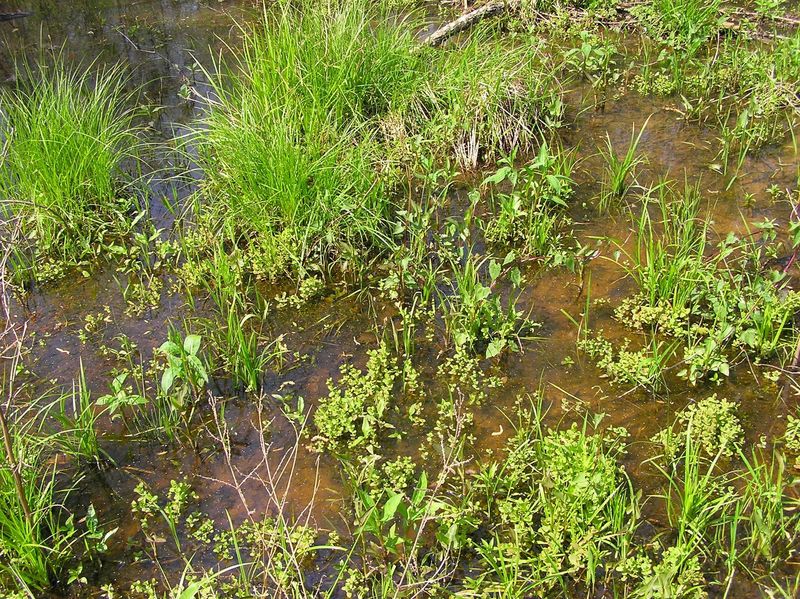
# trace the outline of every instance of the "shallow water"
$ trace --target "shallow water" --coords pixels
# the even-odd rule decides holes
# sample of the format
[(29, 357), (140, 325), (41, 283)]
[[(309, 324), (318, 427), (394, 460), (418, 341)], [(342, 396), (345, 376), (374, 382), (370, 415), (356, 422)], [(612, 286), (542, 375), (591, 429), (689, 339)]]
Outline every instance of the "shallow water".
[[(615, 147), (626, 147), (632, 131), (650, 119), (639, 148), (649, 159), (642, 182), (670, 173), (673, 178), (701, 179), (715, 233), (723, 237), (730, 231), (746, 233), (746, 224), (768, 218), (785, 225), (790, 214), (786, 203), (772, 204), (766, 187), (793, 188), (797, 175), (796, 153), (790, 143), (747, 159), (736, 182), (726, 191), (727, 180), (710, 168), (716, 157), (715, 133), (683, 120), (670, 101), (645, 100), (632, 93), (607, 104), (603, 112), (582, 111), (562, 133), (566, 145), (579, 147), (578, 189), (573, 214), (578, 235), (585, 245), (597, 243), (600, 254), (589, 264), (586, 290), (574, 274), (561, 270), (527, 273), (529, 282), (519, 302), (542, 326), (536, 333), (542, 338), (525, 343), (523, 352), (508, 355), (490, 368), (505, 382), (476, 413), (477, 451), (500, 447), (511, 429), (506, 418), (519, 395), (543, 389), (550, 424), (572, 417), (561, 408), (579, 398), (593, 412), (606, 413), (606, 425), (623, 426), (631, 433), (631, 447), (624, 464), (645, 494), (653, 490), (653, 472), (641, 463), (651, 455), (646, 442), (692, 399), (715, 393), (739, 402), (749, 443), (783, 432), (783, 414), (798, 405), (798, 399), (743, 364), (718, 388), (692, 389), (672, 376), (669, 394), (657, 397), (612, 386), (575, 348), (576, 328), (563, 312), (579, 319), (587, 297), (612, 299), (612, 303), (592, 309), (592, 326), (612, 338), (635, 337), (612, 318), (613, 306), (635, 290), (611, 258), (614, 248), (605, 238), (623, 241), (630, 235), (625, 215), (600, 219), (584, 204), (599, 191), (599, 158), (595, 155), (607, 133)], [(16, 1), (2, 6), (34, 12), (28, 18), (0, 24), (0, 79), (11, 85), (13, 57), (33, 57), (41, 50), (62, 48), (70, 60), (108, 64), (120, 61), (129, 67), (132, 85), (140, 85), (149, 104), (165, 107), (152, 116), (151, 133), (155, 140), (184, 134), (186, 124), (199, 115), (208, 92), (201, 67), (213, 68), (213, 56), (239, 40), (234, 20), (246, 20), (258, 13), (252, 2), (206, 1)], [(83, 364), (93, 395), (105, 393), (115, 359), (102, 354), (99, 340), (111, 344), (120, 333), (133, 340), (145, 361), (166, 338), (168, 321), (179, 325), (184, 314), (192, 314), (183, 297), (163, 291), (160, 306), (139, 317), (128, 317), (113, 268), (106, 266), (87, 279), (79, 275), (33, 291), (15, 311), (19, 319), (27, 319), (35, 342), (29, 366), (38, 378), (69, 387)], [(104, 445), (117, 465), (92, 475), (80, 485), (104, 518), (121, 528), (92, 584), (120, 584), (157, 574), (152, 562), (133, 563), (135, 548), (126, 543), (139, 530), (128, 509), (133, 489), (141, 479), (162, 493), (172, 479), (187, 477), (200, 494), (199, 508), (209, 513), (221, 527), (244, 518), (246, 508), (230, 484), (232, 476), (223, 454), (108, 438)], [(290, 309), (271, 313), (265, 328), (276, 335), (286, 331), (286, 344), (303, 359), (292, 359), (282, 372), (267, 374), (262, 418), (268, 429), (267, 461), (274, 466), (295, 445), (295, 432), (271, 397), (288, 389), (311, 405), (326, 392), (326, 381), (347, 361), (363, 366), (366, 350), (376, 346), (375, 325), (387, 327), (396, 312), (389, 302), (332, 294), (297, 313)], [(307, 513), (319, 526), (348, 530), (340, 514), (345, 495), (335, 458), (306, 451), (301, 443), (285, 508), (298, 515)], [(263, 475), (265, 458), (258, 428), (259, 413), (251, 397), (230, 400), (224, 420), (233, 435), (232, 460), (239, 478), (255, 470)], [(157, 179), (150, 206), (157, 226), (168, 229), (173, 219), (160, 200), (164, 194), (180, 200), (193, 189), (190, 183), (176, 189)], [(100, 312), (109, 305), (113, 319), (100, 336), (84, 344), (77, 337), (86, 315)], [(251, 513), (274, 510), (260, 482), (253, 480), (241, 487)], [(433, 359), (446, 349), (441, 338), (418, 350)], [(580, 88), (566, 98), (571, 107), (582, 105)], [(187, 85), (197, 93), (187, 102), (179, 91)], [(753, 591), (743, 582), (735, 597), (750, 596)], [(745, 193), (755, 196), (753, 207), (742, 207)], [(414, 445), (412, 439), (396, 445), (398, 454)], [(656, 525), (663, 516), (646, 508), (646, 514)], [(435, 372), (423, 372), (427, 382), (435, 386)], [(179, 572), (183, 563), (164, 559)], [(169, 157), (159, 156), (155, 163), (168, 163)]]

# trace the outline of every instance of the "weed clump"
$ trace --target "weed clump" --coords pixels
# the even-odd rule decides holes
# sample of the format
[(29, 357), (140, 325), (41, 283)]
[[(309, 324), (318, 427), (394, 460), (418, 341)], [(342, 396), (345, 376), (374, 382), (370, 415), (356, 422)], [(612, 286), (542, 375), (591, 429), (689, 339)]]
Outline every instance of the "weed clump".
[(482, 162), (488, 162), (514, 150), (529, 151), (536, 147), (547, 129), (559, 126), (563, 113), (563, 104), (553, 78), (542, 65), (543, 58), (537, 48), (525, 44), (500, 46), (494, 35), (482, 35), (478, 31), (464, 44), (435, 56), (425, 80), (410, 102), (406, 119), (421, 133), (424, 143), (436, 151), (449, 150), (463, 168), (473, 168)]
[(134, 122), (137, 113), (126, 106), (131, 96), (124, 89), (125, 78), (120, 68), (111, 68), (95, 73), (87, 69), (69, 69), (58, 56), (51, 68), (35, 72), (29, 68), (23, 72), (23, 80), (15, 90), (0, 90), (0, 141), (4, 145), (0, 157), (0, 197), (4, 198), (0, 214), (4, 219), (19, 215), (24, 236), (33, 246), (32, 252), (17, 251), (17, 268), (23, 277), (46, 280), (62, 277), (67, 268), (85, 263), (99, 256), (109, 238), (125, 234), (130, 230), (135, 203), (122, 181), (124, 163), (137, 157), (140, 144)]
[(557, 265), (565, 261), (565, 251), (561, 231), (569, 222), (565, 212), (574, 193), (574, 182), (572, 178), (575, 162), (574, 154), (542, 143), (536, 156), (526, 164), (520, 167), (515, 164), (516, 151), (500, 160), (498, 169), (483, 180), (481, 186), (489, 190), (491, 205), (494, 213), (484, 228), (486, 239), (495, 244), (509, 245), (513, 244), (521, 248), (521, 253), (526, 256), (534, 256)]
[(726, 399), (719, 399), (716, 395), (712, 396), (690, 405), (678, 413), (676, 421), (678, 432), (671, 428), (661, 431), (655, 438), (664, 448), (668, 455), (676, 455), (688, 434), (693, 443), (711, 457), (718, 455), (731, 457), (741, 448), (744, 438), (744, 432), (737, 414), (737, 405)]
[(503, 462), (487, 464), (477, 476), (476, 492), (485, 492), (487, 522), (493, 534), (493, 540), (482, 545), (479, 552), (490, 568), (517, 554), (517, 565), (531, 573), (524, 577), (532, 582), (532, 590), (542, 594), (568, 578), (594, 580), (594, 567), (607, 557), (616, 553), (616, 545), (625, 537), (628, 524), (623, 516), (631, 507), (627, 476), (615, 461), (624, 448), (615, 437), (588, 433), (586, 428), (575, 424), (564, 430), (542, 430), (539, 424), (519, 428), (507, 445), (508, 454)]
[[(741, 238), (731, 233), (714, 247), (709, 241), (709, 225), (699, 219), (699, 193), (697, 188), (687, 187), (683, 194), (676, 195), (663, 184), (658, 187), (657, 207), (661, 218), (656, 223), (645, 205), (640, 216), (633, 218), (637, 228), (636, 246), (631, 254), (623, 249), (623, 266), (638, 285), (640, 293), (622, 303), (615, 312), (617, 318), (629, 327), (670, 336), (685, 343), (683, 359), (685, 366), (678, 374), (694, 385), (705, 379), (717, 380), (730, 373), (731, 353), (747, 354), (758, 360), (788, 357), (792, 344), (793, 316), (800, 304), (800, 294), (787, 288), (786, 274), (762, 268), (763, 255), (770, 251), (768, 246), (751, 237)], [(769, 243), (772, 225), (765, 223), (761, 228), (762, 238)]]
[(328, 380), (329, 395), (322, 399), (313, 419), (317, 432), (312, 441), (315, 451), (338, 451), (358, 449), (367, 450), (376, 445), (378, 432), (390, 426), (385, 417), (392, 404), (393, 390), (401, 372), (385, 344), (374, 350), (369, 350), (366, 368), (363, 372), (348, 363), (341, 367), (341, 378), (337, 385)]
[(627, 338), (618, 347), (603, 336), (602, 331), (598, 331), (593, 337), (589, 336), (579, 340), (577, 344), (579, 350), (584, 352), (595, 361), (597, 368), (605, 372), (605, 376), (609, 378), (612, 383), (638, 386), (654, 391), (661, 389), (664, 385), (663, 371), (672, 355), (674, 347), (663, 347), (662, 343), (651, 341), (650, 345), (637, 350), (629, 349), (630, 342)]
[(385, 243), (384, 221), (391, 206), (389, 180), (369, 120), (393, 107), (416, 80), (421, 62), (412, 52), (413, 40), (407, 29), (381, 24), (376, 10), (359, 1), (299, 6), (283, 3), (266, 13), (262, 25), (244, 32), (243, 46), (231, 78), (211, 77), (217, 97), (196, 136), (212, 211), (236, 242), (247, 241), (260, 269), (269, 274), (299, 268), (307, 258), (326, 259), (341, 253), (345, 247), (360, 248)]

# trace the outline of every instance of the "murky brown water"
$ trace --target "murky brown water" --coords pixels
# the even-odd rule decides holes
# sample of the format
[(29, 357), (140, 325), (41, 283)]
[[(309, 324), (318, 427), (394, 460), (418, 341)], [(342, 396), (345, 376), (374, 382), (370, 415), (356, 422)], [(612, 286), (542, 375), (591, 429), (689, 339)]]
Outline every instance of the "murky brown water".
[[(674, 380), (669, 394), (656, 397), (611, 386), (575, 348), (576, 329), (561, 310), (579, 318), (589, 292), (592, 298), (611, 298), (612, 304), (592, 310), (593, 326), (612, 336), (634, 336), (611, 318), (614, 305), (634, 288), (610, 259), (613, 249), (608, 242), (598, 242), (601, 254), (589, 264), (591, 288), (581, 293), (578, 277), (565, 271), (531, 273), (521, 303), (542, 326), (539, 340), (526, 343), (524, 352), (507, 356), (493, 368), (505, 383), (475, 415), (478, 450), (500, 446), (510, 430), (503, 411), (510, 413), (519, 394), (543, 388), (552, 424), (562, 418), (562, 401), (580, 398), (590, 410), (607, 414), (607, 424), (628, 428), (632, 442), (625, 464), (645, 493), (652, 490), (651, 473), (640, 467), (649, 450), (644, 442), (659, 430), (692, 398), (713, 393), (739, 401), (750, 443), (781, 433), (784, 426), (782, 416), (799, 401), (742, 364), (721, 387), (694, 389)], [(3, 2), (2, 10), (32, 10), (32, 17), (0, 24), (0, 81), (11, 78), (13, 56), (34, 56), (41, 48), (62, 48), (73, 61), (124, 62), (149, 103), (165, 107), (152, 119), (155, 139), (178, 134), (203, 109), (200, 102), (184, 102), (178, 91), (187, 82), (201, 94), (208, 93), (198, 63), (209, 67), (211, 54), (238, 41), (233, 19), (246, 19), (257, 10), (251, 2), (154, 0), (61, 2), (41, 0)], [(604, 112), (582, 112), (562, 134), (566, 145), (579, 147), (578, 193), (573, 213), (580, 239), (587, 244), (606, 237), (623, 240), (629, 235), (625, 217), (598, 219), (591, 209), (581, 207), (600, 189), (598, 148), (608, 133), (615, 147), (625, 148), (634, 127), (651, 118), (639, 148), (649, 159), (642, 182), (670, 173), (675, 178), (701, 179), (716, 234), (745, 231), (745, 223), (771, 218), (785, 226), (790, 207), (771, 203), (766, 187), (794, 188), (798, 173), (796, 154), (790, 143), (746, 160), (740, 178), (726, 191), (727, 180), (709, 168), (717, 153), (715, 132), (685, 122), (668, 101), (652, 101), (631, 93), (608, 103)], [(32, 292), (18, 309), (18, 318), (28, 318), (35, 341), (30, 366), (38, 378), (69, 386), (83, 363), (93, 394), (105, 393), (115, 360), (102, 355), (97, 338), (83, 345), (77, 336), (86, 316), (110, 306), (113, 319), (100, 336), (108, 343), (122, 333), (135, 342), (146, 361), (165, 339), (168, 321), (179, 323), (187, 310), (184, 297), (163, 292), (161, 306), (138, 318), (129, 316), (112, 268), (106, 268), (87, 279), (76, 277)], [(201, 495), (199, 506), (225, 528), (228, 514), (237, 522), (245, 513), (240, 497), (230, 486), (232, 477), (222, 454), (116, 440), (104, 444), (118, 466), (94, 474), (81, 485), (105, 518), (121, 528), (94, 583), (119, 583), (154, 576), (153, 563), (130, 564), (134, 549), (126, 543), (138, 531), (129, 509), (133, 489), (141, 479), (163, 492), (171, 479), (187, 477)], [(375, 320), (380, 328), (395, 315), (392, 306), (351, 297), (321, 300), (299, 314), (275, 312), (266, 328), (287, 334), (288, 347), (306, 357), (281, 373), (267, 376), (265, 396), (288, 389), (311, 405), (326, 392), (325, 382), (350, 360), (362, 366), (366, 350), (375, 346)], [(317, 524), (347, 530), (340, 513), (344, 495), (335, 459), (299, 450), (287, 507), (298, 514), (313, 502), (312, 518)], [(259, 467), (264, 460), (253, 399), (231, 399), (224, 417), (234, 437), (233, 461), (241, 474)], [(273, 402), (266, 401), (262, 415), (270, 424), (270, 461), (275, 464), (294, 443), (294, 433)], [(261, 484), (253, 481), (242, 488), (252, 512), (273, 510)], [(151, 210), (160, 227), (172, 223), (159, 198), (172, 189), (157, 183)], [(580, 89), (568, 98), (570, 106), (581, 106)], [(419, 348), (435, 357), (441, 346)], [(749, 208), (741, 200), (750, 193), (756, 200)], [(563, 366), (564, 358), (573, 358), (574, 365)], [(183, 198), (189, 187), (173, 193)], [(751, 592), (743, 587), (738, 596)]]

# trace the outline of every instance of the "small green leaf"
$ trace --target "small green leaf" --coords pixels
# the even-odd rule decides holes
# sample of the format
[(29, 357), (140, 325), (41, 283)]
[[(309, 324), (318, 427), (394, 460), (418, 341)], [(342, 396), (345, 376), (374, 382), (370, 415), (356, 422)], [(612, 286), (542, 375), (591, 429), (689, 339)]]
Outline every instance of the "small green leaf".
[(195, 356), (199, 350), (201, 342), (201, 336), (192, 334), (186, 336), (183, 346), (185, 351), (190, 355)]
[(489, 359), (494, 357), (501, 353), (506, 344), (506, 340), (503, 338), (499, 338), (497, 339), (493, 339), (489, 344), (486, 351), (486, 358)]
[(168, 393), (174, 381), (174, 373), (171, 368), (167, 368), (162, 374), (161, 383), (161, 388), (163, 393)]
[(499, 263), (495, 260), (491, 260), (489, 267), (489, 272), (490, 276), (493, 281), (497, 279), (500, 274), (502, 269)]

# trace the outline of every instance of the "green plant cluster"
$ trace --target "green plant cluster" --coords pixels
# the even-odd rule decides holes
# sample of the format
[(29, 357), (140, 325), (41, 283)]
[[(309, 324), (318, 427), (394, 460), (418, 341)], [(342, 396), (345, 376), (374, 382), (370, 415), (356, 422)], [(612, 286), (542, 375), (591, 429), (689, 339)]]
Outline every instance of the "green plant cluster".
[(661, 389), (664, 385), (663, 372), (672, 354), (671, 348), (665, 348), (659, 343), (654, 343), (636, 350), (629, 349), (630, 342), (627, 338), (617, 346), (603, 336), (602, 331), (598, 331), (593, 337), (588, 334), (577, 342), (578, 349), (588, 355), (613, 383), (637, 386), (653, 391)]
[(785, 359), (792, 348), (792, 319), (800, 303), (799, 294), (785, 288), (787, 280), (782, 272), (762, 269), (763, 256), (774, 250), (770, 223), (761, 227), (764, 244), (751, 237), (740, 238), (731, 233), (714, 247), (710, 245), (708, 225), (699, 218), (699, 192), (691, 187), (677, 196), (662, 184), (658, 187), (657, 209), (661, 218), (656, 225), (646, 206), (634, 220), (638, 230), (634, 250), (630, 253), (622, 247), (623, 265), (639, 287), (640, 294), (622, 303), (616, 310), (617, 318), (629, 326), (679, 339), (685, 344), (683, 359), (685, 367), (679, 374), (694, 384), (704, 379), (718, 380), (730, 373), (730, 362), (737, 353), (749, 355), (758, 360), (774, 358)]
[(60, 278), (72, 267), (81, 266), (85, 271), (88, 264), (106, 252), (114, 239), (130, 233), (137, 208), (132, 191), (125, 183), (124, 162), (138, 159), (142, 144), (135, 121), (137, 113), (129, 107), (132, 97), (124, 88), (125, 78), (121, 68), (114, 67), (94, 72), (90, 68), (74, 69), (66, 67), (63, 55), (56, 55), (53, 66), (35, 71), (31, 66), (22, 70), (22, 81), (14, 90), (0, 89), (0, 216), (9, 223), (18, 218), (23, 237), (32, 248), (19, 246), (14, 258), (16, 276), (22, 280), (30, 279), (47, 280)]
[(485, 224), (485, 238), (492, 243), (518, 246), (522, 255), (528, 255), (558, 262), (563, 261), (561, 255), (564, 251), (561, 231), (570, 222), (564, 213), (573, 194), (572, 172), (575, 161), (571, 153), (557, 150), (551, 150), (547, 143), (543, 143), (534, 159), (520, 167), (515, 164), (515, 152), (499, 160), (499, 169), (482, 181), (482, 187), (490, 188), (490, 202), (493, 208), (492, 218)]
[(379, 432), (392, 427), (386, 419), (394, 404), (394, 391), (400, 375), (400, 370), (388, 347), (383, 343), (379, 348), (370, 351), (364, 372), (349, 364), (341, 366), (341, 377), (338, 382), (328, 381), (329, 394), (322, 399), (314, 415), (314, 425), (317, 431), (312, 440), (315, 451), (340, 451), (357, 450), (371, 453), (377, 444)]
[(666, 453), (674, 456), (680, 449), (687, 436), (711, 458), (717, 455), (732, 457), (742, 448), (744, 441), (744, 431), (737, 413), (737, 405), (726, 399), (718, 399), (716, 394), (687, 406), (677, 414), (675, 427), (664, 429), (655, 437), (656, 441), (662, 444)]
[[(201, 165), (206, 173), (205, 200), (198, 204), (199, 221), (215, 232), (199, 235), (229, 239), (248, 256), (247, 267), (270, 278), (287, 272), (302, 274), (307, 264), (346, 264), (360, 252), (390, 248), (389, 222), (396, 208), (394, 198), (405, 171), (419, 161), (419, 155), (454, 154), (460, 164), (471, 167), (516, 148), (534, 148), (542, 132), (558, 125), (561, 112), (560, 95), (541, 63), (538, 53), (524, 46), (497, 51), (491, 36), (475, 36), (463, 45), (441, 51), (418, 49), (411, 24), (391, 24), (379, 6), (358, 2), (324, 2), (310, 10), (285, 2), (271, 11), (260, 26), (244, 31), (243, 48), (235, 66), (237, 77), (210, 76), (218, 99), (196, 133)], [(200, 251), (192, 259), (203, 261), (210, 247), (197, 244)]]
[(531, 570), (530, 579), (541, 581), (541, 587), (531, 590), (537, 593), (547, 592), (564, 577), (594, 577), (593, 567), (613, 550), (627, 523), (614, 510), (627, 510), (629, 499), (625, 475), (615, 461), (622, 448), (598, 435), (586, 435), (586, 430), (574, 425), (566, 430), (543, 432), (536, 428), (520, 428), (508, 446), (508, 456), (503, 462), (490, 464), (477, 475), (477, 492), (486, 492), (487, 510), (486, 515), (494, 541), (483, 546), (482, 557), (489, 562), (516, 554), (518, 559), (525, 557), (524, 567)]

